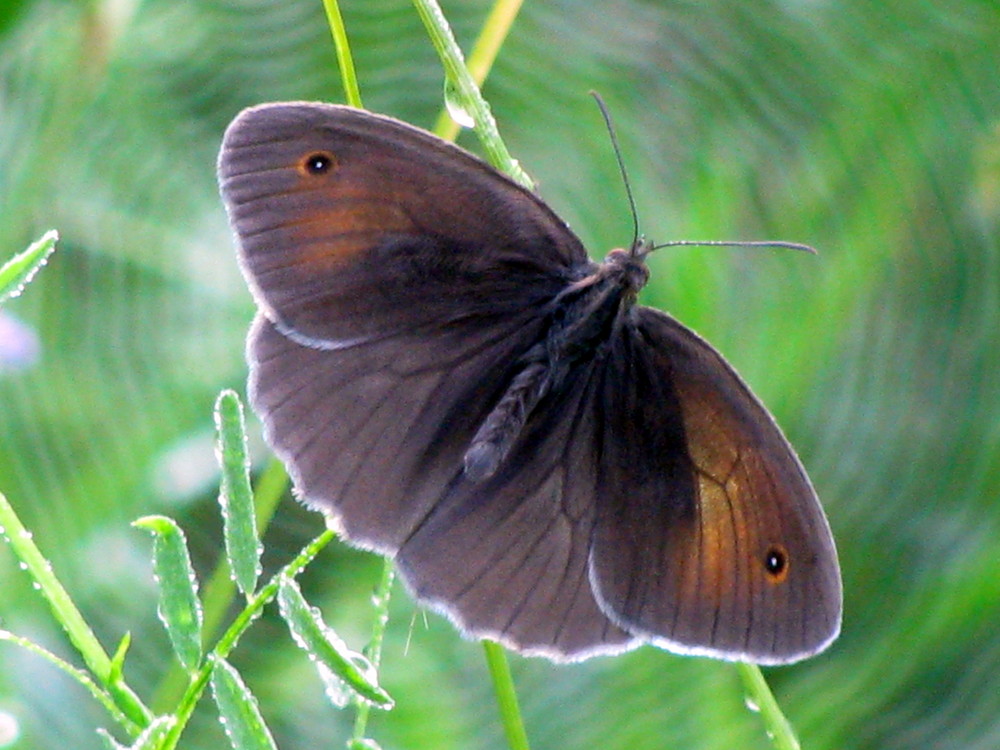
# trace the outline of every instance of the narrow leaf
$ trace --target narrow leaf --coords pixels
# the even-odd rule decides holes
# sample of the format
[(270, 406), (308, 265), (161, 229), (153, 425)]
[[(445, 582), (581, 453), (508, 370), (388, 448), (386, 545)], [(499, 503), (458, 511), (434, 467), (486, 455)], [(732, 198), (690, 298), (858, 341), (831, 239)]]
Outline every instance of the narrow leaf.
[(345, 25), (338, 5), (337, 0), (322, 0), (335, 45), (339, 69), (341, 73), (341, 81), (345, 92), (347, 103), (354, 107), (361, 108), (362, 102), (355, 69)]
[(176, 719), (171, 715), (164, 715), (156, 718), (136, 739), (132, 745), (126, 746), (117, 742), (110, 733), (103, 729), (97, 730), (107, 750), (153, 750), (161, 746), (161, 742), (169, 730), (174, 726)]
[(106, 730), (98, 727), (97, 732), (101, 739), (103, 747), (107, 750), (127, 750), (127, 747), (117, 742), (111, 734)]
[(278, 750), (274, 740), (262, 717), (256, 700), (233, 667), (220, 657), (213, 657), (214, 663), (211, 676), (211, 686), (225, 732), (234, 750)]
[[(328, 677), (335, 677), (362, 698), (382, 708), (391, 708), (394, 701), (377, 683), (374, 667), (364, 656), (349, 649), (342, 639), (323, 621), (318, 610), (307, 603), (294, 580), (284, 577), (279, 584), (278, 599), (281, 614), (289, 626), (293, 638), (317, 663), (321, 675), (330, 687)], [(339, 702), (328, 688), (328, 694), (335, 703)]]
[(145, 726), (152, 718), (152, 714), (129, 687), (123, 683), (111, 681), (110, 677), (112, 669), (111, 660), (87, 623), (56, 576), (51, 565), (34, 542), (31, 533), (24, 527), (13, 508), (4, 495), (0, 492), (0, 539), (5, 539), (19, 560), (22, 568), (32, 577), (35, 587), (47, 601), (57, 622), (62, 626), (71, 641), (96, 679), (107, 686), (117, 705), (125, 712), (129, 721), (139, 726)]
[(142, 725), (133, 721), (118, 707), (110, 694), (104, 690), (84, 671), (75, 667), (41, 646), (28, 639), (0, 628), (0, 642), (11, 642), (44, 659), (70, 676), (86, 689), (105, 709), (114, 720), (127, 731), (133, 732), (138, 731)]
[(112, 684), (121, 682), (123, 678), (124, 661), (131, 642), (131, 634), (127, 631), (119, 642), (115, 652), (112, 656), (108, 682)]
[(261, 572), (260, 557), (262, 551), (256, 525), (252, 490), (249, 477), (249, 465), (243, 407), (237, 394), (230, 389), (219, 394), (215, 407), (215, 418), (217, 433), (217, 454), (222, 470), (222, 482), (219, 500), (222, 510), (226, 551), (232, 574), (241, 591), (248, 597), (254, 593)]
[(10, 298), (19, 295), (27, 283), (29, 283), (39, 268), (43, 266), (54, 249), (59, 234), (54, 230), (50, 230), (25, 250), (15, 256), (0, 268), (0, 304)]
[(202, 610), (197, 594), (197, 583), (191, 563), (185, 536), (180, 528), (172, 519), (162, 516), (147, 516), (137, 520), (132, 525), (151, 531), (154, 535), (154, 572), (159, 584), (160, 593), (158, 613), (165, 626), (179, 660), (190, 673), (198, 668), (202, 654), (201, 646)]

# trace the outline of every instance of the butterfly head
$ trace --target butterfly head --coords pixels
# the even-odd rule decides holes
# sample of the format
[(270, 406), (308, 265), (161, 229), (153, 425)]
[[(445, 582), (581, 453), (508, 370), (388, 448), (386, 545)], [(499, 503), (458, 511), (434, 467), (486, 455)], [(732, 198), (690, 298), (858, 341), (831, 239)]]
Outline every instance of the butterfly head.
[(613, 278), (623, 287), (627, 296), (634, 300), (635, 296), (645, 286), (649, 278), (649, 270), (644, 260), (653, 248), (652, 243), (640, 236), (634, 241), (629, 249), (617, 248), (610, 251), (604, 261), (604, 273)]

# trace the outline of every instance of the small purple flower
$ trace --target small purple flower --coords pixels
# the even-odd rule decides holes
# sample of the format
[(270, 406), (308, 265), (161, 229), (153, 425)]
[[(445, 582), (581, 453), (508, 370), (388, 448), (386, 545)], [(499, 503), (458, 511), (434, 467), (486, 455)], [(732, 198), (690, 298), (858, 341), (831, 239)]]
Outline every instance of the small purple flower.
[(6, 373), (26, 370), (36, 363), (40, 353), (40, 344), (37, 334), (34, 329), (7, 312), (0, 311), (0, 376)]

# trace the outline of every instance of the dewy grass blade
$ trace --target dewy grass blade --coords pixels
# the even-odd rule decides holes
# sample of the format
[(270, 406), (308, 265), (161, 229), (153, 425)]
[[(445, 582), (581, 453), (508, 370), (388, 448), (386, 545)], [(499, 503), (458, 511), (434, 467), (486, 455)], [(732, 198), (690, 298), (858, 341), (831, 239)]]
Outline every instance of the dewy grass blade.
[(377, 684), (374, 666), (361, 654), (351, 651), (335, 632), (324, 623), (318, 610), (308, 604), (294, 580), (285, 576), (280, 582), (277, 597), (282, 616), (286, 621), (295, 640), (314, 660), (361, 697), (378, 706), (387, 709), (392, 707), (394, 700)]
[(748, 705), (760, 714), (772, 744), (778, 750), (800, 750), (800, 745), (791, 725), (781, 710), (760, 669), (756, 664), (738, 663), (736, 665), (748, 694)]
[(256, 699), (249, 690), (236, 670), (223, 658), (212, 655), (213, 666), (210, 680), (213, 694), (225, 732), (234, 750), (278, 750), (273, 738), (265, 723)]
[[(465, 62), (460, 48), (436, 0), (414, 0), (414, 4), (442, 61), (446, 74), (446, 96), (456, 97), (456, 102), (445, 101), (449, 108), (454, 104), (472, 118), (477, 135), (482, 143), (490, 162), (498, 169), (529, 190), (534, 190), (534, 182), (508, 151), (502, 139), (488, 104), (482, 96), (477, 82), (484, 79), (520, 6), (519, 0), (498, 0), (477, 45), (476, 54), (477, 71), (474, 75)], [(516, 697), (516, 692), (504, 652), (499, 644), (484, 640), (483, 644), (492, 677), (509, 746), (513, 750), (526, 750), (529, 746)], [(437, 131), (440, 135), (450, 135), (443, 127)], [(489, 40), (495, 36), (495, 49)]]
[(145, 726), (152, 720), (153, 714), (124, 682), (113, 680), (111, 660), (62, 585), (56, 577), (49, 563), (35, 544), (31, 534), (23, 525), (4, 495), (0, 492), (0, 537), (5, 538), (49, 605), (56, 620), (62, 627), (94, 677), (105, 686), (117, 705), (130, 721), (139, 726)]
[(460, 49), (438, 3), (434, 0), (414, 0), (414, 4), (440, 57), (454, 95), (459, 101), (455, 103), (471, 117), (475, 124), (476, 133), (482, 143), (489, 162), (523, 186), (533, 190), (533, 182), (511, 155), (500, 137), (496, 122), (489, 107), (467, 67)]
[[(225, 658), (235, 646), (243, 633), (258, 616), (265, 605), (276, 595), (282, 580), (299, 574), (304, 567), (335, 537), (335, 532), (327, 529), (309, 544), (289, 563), (285, 566), (254, 595), (222, 635), (212, 650), (213, 658)], [(180, 735), (191, 716), (209, 680), (215, 661), (205, 660), (198, 671), (189, 681), (183, 694), (177, 703), (176, 715), (178, 720), (163, 743), (163, 750), (172, 750), (178, 746)]]
[(85, 673), (33, 641), (0, 628), (0, 640), (15, 644), (46, 660), (70, 676), (86, 689), (105, 709), (111, 717), (115, 721), (127, 731), (133, 734), (139, 732), (141, 727), (130, 720), (117, 706), (111, 696), (100, 687)]
[(158, 610), (179, 660), (188, 671), (192, 673), (198, 669), (202, 655), (202, 611), (197, 592), (197, 583), (183, 531), (172, 519), (162, 516), (147, 516), (133, 522), (134, 526), (151, 531), (154, 535), (154, 570), (160, 590)]
[(16, 255), (0, 268), (0, 304), (12, 297), (18, 296), (26, 285), (46, 262), (55, 248), (55, 244), (58, 239), (58, 233), (54, 230), (49, 230), (37, 241), (33, 243), (24, 251)]
[[(231, 606), (236, 599), (236, 586), (232, 578), (228, 562), (221, 559), (201, 591), (201, 599), (203, 607), (203, 643), (211, 642), (222, 629)], [(267, 467), (257, 480), (255, 500), (257, 522), (259, 529), (266, 529), (288, 485), (288, 477), (282, 465), (276, 458), (272, 458)], [(173, 663), (155, 691), (151, 704), (154, 708), (174, 706), (186, 692), (190, 679), (179, 663)]]
[(100, 729), (96, 730), (108, 750), (157, 750), (160, 746), (162, 741), (176, 722), (175, 717), (167, 715), (158, 717), (146, 728), (132, 744), (126, 747), (117, 743), (107, 730)]
[[(383, 560), (383, 573), (373, 599), (376, 616), (370, 641), (364, 650), (364, 655), (369, 659), (377, 675), (381, 660), (382, 645), (389, 616), (389, 605), (393, 583), (395, 579), (394, 561), (387, 557)], [(374, 742), (365, 737), (371, 704), (360, 698), (356, 703), (356, 712), (354, 728), (351, 741), (347, 744), (350, 750), (364, 750), (366, 742)]]
[[(468, 57), (467, 68), (473, 80), (478, 87), (482, 86), (518, 14), (524, 0), (496, 0)], [(446, 108), (435, 123), (433, 131), (445, 140), (454, 142), (460, 129), (459, 122), (453, 119)]]
[(262, 551), (256, 524), (252, 490), (249, 475), (249, 465), (243, 407), (236, 393), (230, 389), (219, 394), (214, 411), (217, 434), (217, 455), (222, 471), (222, 478), (219, 499), (222, 511), (226, 552), (233, 577), (242, 592), (249, 597), (254, 593), (261, 571), (260, 556)]

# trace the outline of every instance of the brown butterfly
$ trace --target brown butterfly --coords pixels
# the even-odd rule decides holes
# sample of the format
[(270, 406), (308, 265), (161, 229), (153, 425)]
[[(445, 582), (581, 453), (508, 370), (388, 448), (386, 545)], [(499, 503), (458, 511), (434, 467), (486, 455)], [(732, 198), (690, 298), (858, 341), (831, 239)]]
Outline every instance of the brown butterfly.
[(800, 660), (824, 649), (839, 633), (842, 595), (838, 562), (829, 527), (806, 473), (767, 411), (715, 350), (668, 315), (635, 303), (648, 274), (644, 259), (652, 247), (642, 239), (594, 264), (575, 235), (542, 201), (474, 156), (415, 127), (346, 106), (282, 102), (246, 109), (227, 129), (219, 160), (220, 187), (238, 243), (241, 265), (260, 310), (249, 334), (250, 398), (274, 450), (286, 462), (301, 498), (335, 518), (352, 544), (393, 556), (413, 595), (448, 616), (469, 636), (493, 638), (523, 653), (573, 661), (650, 642), (676, 652), (771, 664)]

